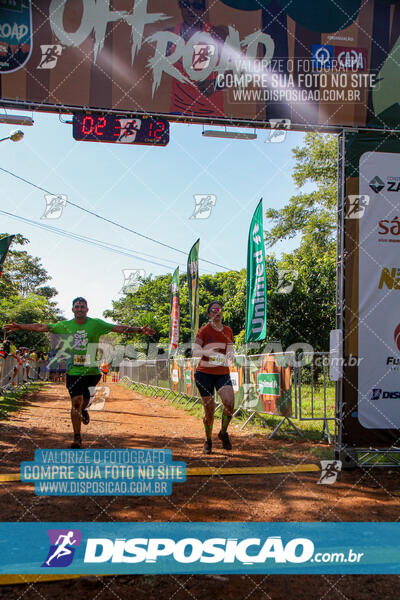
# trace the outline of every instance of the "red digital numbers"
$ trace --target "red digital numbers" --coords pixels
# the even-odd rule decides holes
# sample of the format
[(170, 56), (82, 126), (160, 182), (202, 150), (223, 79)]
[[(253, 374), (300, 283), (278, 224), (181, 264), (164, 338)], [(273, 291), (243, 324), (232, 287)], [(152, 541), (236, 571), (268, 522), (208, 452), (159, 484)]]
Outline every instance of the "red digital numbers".
[(161, 140), (163, 136), (163, 134), (165, 130), (165, 123), (160, 121), (157, 121), (156, 124), (157, 126), (154, 131), (154, 137), (159, 140)]
[(94, 130), (96, 135), (101, 136), (105, 135), (104, 134), (104, 132), (100, 130), (102, 130), (106, 126), (107, 122), (105, 118), (104, 117), (100, 117), (98, 120), (98, 124), (95, 126)]
[(114, 137), (119, 138), (121, 134), (121, 123), (119, 119), (116, 119), (115, 122), (113, 129), (113, 133)]
[[(101, 131), (106, 127), (107, 121), (103, 116), (95, 119), (88, 115), (84, 117), (82, 124), (82, 134), (87, 135), (94, 134), (98, 136), (104, 136), (104, 131)], [(96, 120), (97, 122), (95, 125)]]
[(93, 132), (94, 124), (94, 119), (90, 116), (85, 116), (82, 123), (82, 132), (84, 135), (88, 135), (92, 133)]
[(85, 114), (87, 115), (74, 115), (73, 124), (73, 132), (74, 138), (78, 140), (91, 141), (125, 143), (166, 146), (169, 141), (169, 123), (161, 119), (157, 120), (152, 118), (137, 119), (110, 115)]
[(165, 125), (166, 124), (161, 121), (157, 121), (156, 123), (156, 127), (154, 127), (153, 122), (149, 122), (149, 136), (150, 138), (154, 138), (160, 141), (165, 130)]

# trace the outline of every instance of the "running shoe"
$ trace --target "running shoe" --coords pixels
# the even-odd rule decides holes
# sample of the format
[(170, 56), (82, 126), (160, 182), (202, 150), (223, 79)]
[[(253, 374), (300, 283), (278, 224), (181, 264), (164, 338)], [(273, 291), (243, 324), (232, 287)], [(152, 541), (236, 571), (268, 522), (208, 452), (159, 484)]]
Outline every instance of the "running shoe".
[(221, 440), (223, 448), (227, 450), (231, 450), (232, 449), (232, 445), (228, 434), (225, 430), (225, 432), (220, 431), (218, 435), (218, 438)]
[(74, 440), (70, 447), (73, 449), (80, 449), (82, 446), (82, 440), (80, 435), (79, 434), (75, 434), (77, 435), (74, 435)]
[(204, 443), (203, 449), (203, 453), (206, 454), (211, 454), (212, 452), (212, 440), (210, 440), (206, 439)]
[(89, 424), (90, 420), (90, 417), (88, 412), (85, 408), (82, 412), (81, 418), (82, 422), (86, 425)]

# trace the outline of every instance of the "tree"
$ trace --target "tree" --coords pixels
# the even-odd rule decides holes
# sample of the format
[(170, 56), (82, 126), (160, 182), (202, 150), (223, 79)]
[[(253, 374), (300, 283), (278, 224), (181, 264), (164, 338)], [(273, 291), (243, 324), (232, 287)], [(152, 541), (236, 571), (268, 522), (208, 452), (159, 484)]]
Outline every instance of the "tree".
[[(54, 297), (57, 293), (56, 289), (48, 286), (42, 286), (52, 279), (41, 264), (40, 259), (32, 256), (23, 250), (16, 250), (14, 246), (23, 246), (29, 243), (29, 240), (20, 234), (16, 234), (9, 251), (5, 262), (2, 276), (0, 279), (0, 298), (8, 298), (14, 295), (21, 295), (26, 296), (32, 293), (42, 295), (48, 298)], [(10, 234), (2, 233), (0, 238)]]
[(49, 286), (42, 286), (36, 290), (36, 294), (40, 296), (42, 296), (48, 299), (49, 300), (59, 294), (58, 293), (56, 289), (56, 288)]
[[(112, 302), (113, 308), (104, 312), (104, 316), (117, 323), (123, 323), (140, 326), (147, 324), (156, 329), (155, 341), (168, 341), (169, 321), (169, 305), (170, 301), (169, 297), (171, 282), (171, 275), (162, 275), (154, 278), (150, 275), (142, 279), (140, 286), (136, 292), (126, 294), (118, 300)], [(122, 335), (119, 340), (124, 343), (132, 343), (132, 337)], [(133, 338), (142, 341), (141, 335)]]
[[(57, 309), (52, 306), (45, 297), (33, 294), (29, 294), (26, 296), (15, 296), (5, 299), (0, 299), (0, 328), (12, 321), (23, 323), (39, 322), (44, 323), (56, 322), (60, 319), (60, 315)], [(46, 334), (33, 332), (17, 331), (12, 334), (15, 339), (15, 344), (17, 347), (22, 346), (39, 351), (47, 351), (48, 347), (48, 340)]]
[(318, 251), (313, 252), (307, 247), (302, 247), (291, 254), (286, 254), (279, 263), (279, 267), (292, 273), (296, 273), (297, 278), (290, 294), (271, 294), (269, 310), (274, 317), (270, 321), (269, 332), (271, 338), (280, 340), (284, 348), (296, 343), (306, 343), (311, 345), (315, 351), (328, 351), (329, 339), (329, 333), (335, 326), (335, 280), (336, 270), (335, 249), (322, 253)]
[[(24, 323), (39, 322), (49, 323), (60, 320), (61, 314), (52, 298), (57, 295), (57, 290), (52, 287), (45, 285), (51, 278), (41, 264), (40, 259), (32, 256), (23, 250), (15, 250), (15, 246), (25, 246), (30, 241), (20, 234), (16, 234), (4, 264), (3, 274), (0, 280), (0, 327), (12, 321)], [(32, 332), (14, 332), (16, 345), (35, 349), (39, 351), (46, 351), (48, 347), (48, 341), (46, 335)], [(1, 237), (9, 234), (0, 234)]]
[(266, 243), (271, 248), (275, 243), (301, 234), (300, 246), (293, 253), (286, 253), (279, 262), (279, 268), (288, 270), (298, 275), (291, 294), (283, 294), (271, 295), (270, 306), (270, 314), (280, 314), (282, 318), (278, 324), (274, 317), (269, 327), (269, 334), (282, 340), (284, 347), (296, 342), (306, 342), (312, 345), (315, 350), (328, 350), (329, 331), (335, 327), (336, 251), (337, 141), (336, 136), (308, 133), (305, 137), (305, 145), (293, 150), (296, 161), (293, 177), (300, 191), (305, 184), (312, 184), (315, 189), (306, 193), (301, 191), (290, 199), (287, 205), (280, 210), (272, 209), (267, 210), (266, 215), (274, 224), (270, 231), (266, 233)]
[[(300, 191), (281, 210), (269, 209), (266, 214), (272, 221), (272, 228), (265, 234), (266, 244), (271, 247), (278, 242), (301, 234), (300, 246), (293, 252), (286, 254), (279, 260), (272, 254), (266, 256), (266, 271), (268, 294), (267, 342), (279, 342), (283, 349), (298, 342), (310, 344), (317, 350), (326, 350), (328, 346), (329, 332), (335, 325), (335, 278), (336, 258), (335, 254), (337, 142), (335, 137), (311, 133), (306, 135), (304, 145), (293, 150), (296, 161), (293, 177)], [(113, 308), (104, 315), (118, 322), (134, 325), (143, 325), (148, 322), (157, 332), (155, 340), (167, 344), (169, 339), (170, 300), (171, 274), (154, 277), (150, 276), (144, 278), (138, 290), (113, 302)], [(221, 272), (212, 275), (201, 275), (199, 285), (199, 325), (207, 322), (207, 306), (212, 299), (224, 303), (224, 320), (233, 330), (237, 350), (242, 350), (245, 336), (246, 290), (246, 270)], [(188, 290), (185, 273), (180, 278), (180, 343), (189, 343), (191, 337), (189, 313)], [(282, 270), (297, 274), (291, 294), (280, 294), (279, 279)], [(304, 192), (304, 186), (312, 184), (313, 190)], [(123, 342), (128, 342), (128, 338), (121, 337)]]
[[(154, 340), (164, 344), (169, 342), (171, 274), (154, 277), (150, 275), (144, 279), (136, 292), (127, 294), (117, 301), (113, 301), (113, 308), (105, 312), (104, 316), (116, 322), (125, 323), (132, 325), (143, 325), (147, 323), (157, 331)], [(246, 292), (245, 288), (246, 280), (245, 269), (239, 272), (232, 271), (210, 275), (201, 275), (199, 281), (199, 320), (200, 326), (207, 322), (207, 307), (210, 301), (214, 300), (223, 302), (225, 310), (225, 319), (231, 326), (235, 334), (240, 332), (244, 325)], [(180, 279), (180, 342), (185, 343), (190, 342), (191, 336), (187, 279), (186, 274), (181, 274)], [(128, 342), (128, 338), (121, 336), (121, 342)]]
[(298, 234), (302, 235), (302, 246), (317, 247), (324, 251), (329, 249), (335, 242), (336, 222), (337, 166), (337, 140), (335, 136), (313, 133), (306, 133), (304, 146), (295, 148), (293, 152), (297, 162), (294, 169), (293, 178), (299, 190), (308, 183), (316, 188), (307, 193), (301, 192), (291, 197), (288, 204), (283, 209), (268, 209), (265, 215), (275, 223), (271, 229), (265, 236), (268, 247), (272, 247), (276, 242), (291, 238)]

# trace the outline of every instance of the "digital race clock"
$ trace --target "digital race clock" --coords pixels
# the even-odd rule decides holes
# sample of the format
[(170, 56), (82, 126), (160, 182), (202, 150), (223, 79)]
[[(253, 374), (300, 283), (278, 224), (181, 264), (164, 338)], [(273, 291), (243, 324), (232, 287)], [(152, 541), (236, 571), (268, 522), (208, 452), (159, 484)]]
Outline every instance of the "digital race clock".
[(152, 117), (130, 118), (125, 116), (90, 114), (80, 113), (73, 115), (73, 136), (75, 140), (82, 141), (90, 141), (114, 143), (144, 145), (165, 146), (169, 143), (169, 123), (166, 119)]

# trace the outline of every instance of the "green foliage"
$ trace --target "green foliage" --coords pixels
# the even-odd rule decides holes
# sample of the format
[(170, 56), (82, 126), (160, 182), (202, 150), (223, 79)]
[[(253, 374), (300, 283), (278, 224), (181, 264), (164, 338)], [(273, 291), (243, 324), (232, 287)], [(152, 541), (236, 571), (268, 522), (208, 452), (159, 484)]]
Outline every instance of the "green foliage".
[[(305, 144), (292, 150), (296, 161), (293, 177), (299, 190), (281, 210), (269, 209), (265, 215), (272, 220), (272, 226), (265, 236), (267, 245), (271, 247), (277, 242), (301, 235), (300, 245), (294, 252), (285, 254), (279, 261), (273, 254), (266, 257), (266, 270), (268, 293), (267, 341), (280, 342), (284, 350), (293, 343), (305, 342), (320, 350), (327, 350), (330, 330), (335, 327), (335, 251), (337, 154), (337, 141), (335, 136), (310, 133), (305, 136)], [(27, 245), (28, 240), (17, 234), (4, 266), (3, 276), (0, 280), (0, 326), (12, 320), (23, 322), (51, 322), (60, 318), (52, 300), (57, 291), (48, 285), (50, 278), (38, 259), (15, 247)], [(103, 315), (114, 322), (140, 326), (147, 324), (157, 331), (152, 341), (166, 344), (169, 340), (171, 274), (154, 277), (150, 275), (142, 280), (139, 289), (113, 302), (113, 308)], [(233, 329), (237, 352), (243, 351), (246, 303), (246, 270), (201, 275), (199, 288), (200, 326), (207, 322), (207, 306), (212, 299), (224, 303), (224, 320)], [(186, 273), (180, 276), (180, 342), (190, 343), (190, 327), (188, 293)], [(17, 344), (42, 349), (46, 345), (45, 335), (25, 332), (16, 334)], [(278, 293), (279, 269), (298, 274), (291, 294)], [(133, 343), (132, 336), (109, 335), (110, 343)], [(143, 344), (143, 337), (137, 334), (133, 340)]]
[(36, 294), (40, 296), (42, 296), (48, 299), (49, 300), (54, 297), (58, 294), (56, 288), (49, 286), (42, 286), (36, 290)]
[[(23, 323), (33, 323), (37, 322), (42, 323), (59, 321), (59, 313), (48, 301), (45, 297), (33, 294), (25, 296), (15, 296), (5, 299), (0, 299), (0, 327), (12, 321)], [(48, 343), (47, 336), (43, 333), (20, 331), (12, 333), (15, 339), (15, 344), (17, 347), (22, 346), (39, 351), (47, 351), (48, 347)]]
[[(291, 253), (287, 253), (279, 260), (273, 255), (266, 255), (266, 272), (268, 292), (267, 342), (277, 342), (285, 349), (294, 343), (308, 343), (316, 350), (328, 350), (329, 331), (335, 327), (336, 219), (337, 137), (311, 133), (305, 135), (305, 144), (293, 150), (296, 161), (293, 176), (300, 192), (289, 199), (288, 204), (279, 210), (269, 209), (266, 214), (273, 222), (272, 228), (265, 235), (267, 246), (301, 234), (300, 246)], [(171, 275), (147, 277), (137, 292), (126, 296), (113, 303), (113, 309), (105, 314), (117, 321), (141, 325), (148, 323), (157, 331), (156, 341), (167, 343), (169, 338), (170, 293)], [(207, 305), (212, 299), (224, 303), (224, 321), (232, 328), (235, 338), (235, 350), (239, 353), (244, 352), (246, 297), (246, 270), (233, 271), (201, 276), (199, 290), (200, 326), (207, 322)], [(186, 275), (180, 275), (181, 332), (180, 342), (190, 342), (190, 327)], [(290, 294), (279, 293), (279, 270), (284, 270), (297, 276)], [(250, 353), (261, 353), (264, 342)], [(301, 190), (305, 185), (312, 190), (307, 193)]]
[[(147, 324), (157, 330), (153, 340), (167, 344), (169, 340), (171, 274), (153, 277), (150, 275), (144, 279), (136, 292), (127, 294), (119, 300), (113, 302), (113, 308), (105, 312), (104, 316), (116, 322), (139, 326)], [(239, 333), (244, 326), (246, 295), (246, 274), (244, 270), (238, 272), (234, 271), (200, 276), (199, 295), (200, 314), (199, 318), (201, 326), (207, 322), (207, 307), (210, 301), (215, 300), (223, 302), (225, 310), (225, 320), (232, 328), (235, 333)], [(180, 276), (180, 341), (184, 343), (190, 342), (190, 323), (187, 278), (185, 274)], [(121, 337), (121, 341), (127, 342), (128, 338)]]
[[(2, 276), (0, 279), (0, 298), (8, 298), (12, 296), (21, 295), (26, 296), (32, 293), (44, 296), (49, 299), (53, 297), (57, 294), (57, 290), (51, 287), (42, 285), (48, 282), (51, 278), (41, 264), (40, 259), (29, 254), (24, 250), (18, 250), (14, 248), (17, 246), (23, 246), (29, 243), (29, 240), (20, 234), (17, 234), (11, 245), (4, 266)], [(9, 235), (8, 233), (0, 233), (0, 238)]]
[(322, 134), (308, 133), (305, 137), (305, 146), (294, 148), (293, 153), (296, 160), (293, 176), (295, 182), (300, 191), (303, 186), (311, 184), (314, 189), (307, 193), (303, 192), (291, 197), (288, 204), (280, 210), (270, 209), (266, 211), (266, 216), (273, 221), (273, 226), (270, 231), (266, 233), (266, 242), (271, 247), (277, 242), (302, 234), (302, 244), (325, 249), (334, 242), (336, 227), (337, 159), (337, 137)]
[[(291, 343), (306, 342), (321, 350), (326, 350), (334, 312), (335, 286), (335, 262), (334, 255), (328, 254), (309, 253), (305, 257), (302, 252), (295, 252), (279, 261), (272, 255), (266, 257), (266, 273), (268, 285), (268, 314), (267, 341), (280, 342), (285, 350)], [(113, 321), (133, 325), (143, 325), (147, 323), (157, 331), (153, 341), (169, 343), (169, 324), (171, 275), (147, 276), (137, 291), (113, 302), (113, 309), (105, 312), (105, 317)], [(200, 326), (207, 322), (207, 306), (212, 299), (222, 302), (224, 306), (224, 321), (232, 328), (235, 338), (235, 349), (239, 353), (244, 351), (244, 337), (246, 302), (246, 270), (234, 271), (201, 276), (199, 288)], [(185, 274), (180, 279), (180, 343), (190, 343), (190, 329), (188, 291)], [(297, 271), (298, 277), (290, 294), (278, 294), (279, 269), (284, 269), (290, 272)], [(131, 343), (133, 338), (121, 336), (120, 341), (124, 343)], [(255, 349), (253, 353), (260, 351), (265, 343), (260, 343), (259, 350)], [(143, 342), (142, 336), (137, 336), (137, 341)]]
[[(29, 323), (38, 322), (42, 323), (58, 321), (61, 317), (55, 302), (51, 300), (58, 293), (55, 288), (45, 285), (51, 278), (41, 264), (40, 259), (32, 256), (24, 250), (15, 249), (16, 246), (24, 246), (29, 243), (28, 239), (18, 233), (13, 241), (4, 264), (3, 273), (0, 279), (0, 329), (4, 324), (12, 322)], [(47, 335), (33, 332), (14, 332), (15, 346), (23, 346), (40, 351), (47, 351), (48, 347)], [(9, 234), (0, 234), (0, 238), (4, 236)]]
[(271, 248), (275, 243), (301, 234), (301, 245), (294, 252), (284, 255), (278, 267), (297, 273), (298, 278), (292, 291), (289, 295), (269, 293), (269, 335), (273, 338), (281, 340), (284, 347), (296, 342), (307, 342), (317, 350), (328, 350), (329, 331), (335, 327), (336, 253), (337, 141), (336, 136), (308, 133), (305, 137), (305, 145), (293, 150), (296, 161), (293, 177), (299, 189), (307, 185), (312, 187), (311, 191), (306, 193), (302, 192), (290, 198), (289, 203), (280, 210), (270, 209), (265, 213), (274, 223), (270, 231), (265, 235), (267, 243)]
[(298, 278), (294, 283), (293, 289), (290, 294), (277, 294), (270, 290), (269, 295), (269, 334), (272, 339), (280, 340), (284, 348), (294, 343), (304, 342), (312, 345), (315, 350), (323, 351), (328, 349), (329, 341), (329, 331), (335, 327), (335, 286), (336, 268), (335, 251), (331, 249), (325, 253), (317, 252), (312, 252), (302, 247), (291, 254), (286, 254), (279, 264), (280, 268), (286, 269), (292, 272), (297, 272)]
[[(109, 319), (115, 322), (138, 326), (148, 325), (156, 330), (155, 341), (168, 341), (169, 315), (171, 275), (162, 275), (154, 278), (150, 275), (143, 279), (139, 289), (133, 293), (128, 293), (118, 300), (113, 301), (113, 308), (104, 312), (104, 317)], [(132, 336), (127, 336), (121, 335), (119, 340), (125, 343), (132, 343)], [(137, 340), (142, 340), (142, 336), (135, 336)]]

